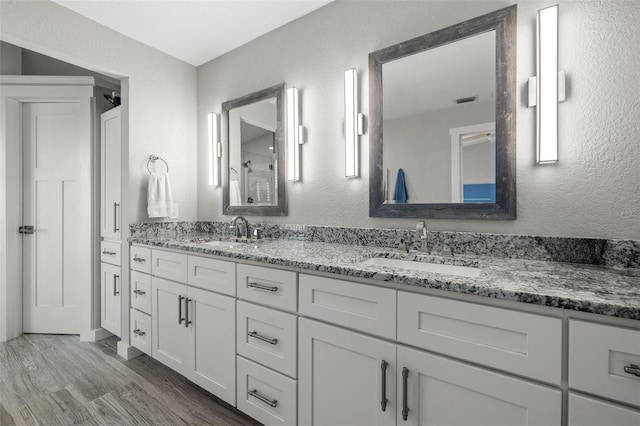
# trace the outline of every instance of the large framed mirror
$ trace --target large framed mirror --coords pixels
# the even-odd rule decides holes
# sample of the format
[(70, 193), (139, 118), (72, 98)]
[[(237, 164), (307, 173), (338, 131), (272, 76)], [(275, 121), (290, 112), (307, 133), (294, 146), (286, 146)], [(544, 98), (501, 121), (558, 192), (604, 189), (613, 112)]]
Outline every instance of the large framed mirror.
[(244, 215), (283, 216), (287, 215), (287, 204), (285, 195), (284, 162), (285, 145), (283, 124), (284, 116), (284, 83), (222, 103), (222, 129), (224, 140), (224, 149), (226, 169), (223, 175), (223, 213), (231, 215), (240, 214)]
[(516, 5), (373, 52), (369, 56), (370, 107), (370, 217), (436, 218), (441, 219), (516, 219), (515, 151), (516, 119)]

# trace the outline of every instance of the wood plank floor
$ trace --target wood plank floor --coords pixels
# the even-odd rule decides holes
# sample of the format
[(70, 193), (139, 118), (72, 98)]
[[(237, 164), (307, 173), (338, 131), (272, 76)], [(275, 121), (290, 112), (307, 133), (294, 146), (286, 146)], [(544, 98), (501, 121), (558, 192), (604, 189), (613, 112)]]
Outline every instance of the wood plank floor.
[(145, 354), (126, 362), (116, 354), (116, 338), (111, 338), (95, 343), (80, 343), (78, 336), (28, 334), (0, 345), (0, 426), (25, 425), (68, 425), (72, 424), (91, 425), (256, 425), (260, 424)]

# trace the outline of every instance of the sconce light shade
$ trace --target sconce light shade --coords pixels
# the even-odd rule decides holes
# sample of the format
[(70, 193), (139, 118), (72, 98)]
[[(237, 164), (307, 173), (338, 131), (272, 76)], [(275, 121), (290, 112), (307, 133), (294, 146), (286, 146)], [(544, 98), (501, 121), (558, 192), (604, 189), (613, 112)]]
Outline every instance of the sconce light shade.
[(344, 80), (345, 98), (345, 176), (351, 178), (358, 177), (359, 173), (358, 165), (359, 161), (359, 145), (358, 137), (362, 132), (363, 115), (359, 114), (358, 95), (358, 88), (357, 71), (354, 69), (345, 70)]
[(219, 174), (220, 176), (219, 167), (219, 159), (221, 155), (221, 145), (218, 138), (219, 133), (218, 126), (218, 116), (214, 113), (208, 113), (208, 137), (209, 153), (208, 157), (209, 161), (209, 177), (208, 182), (209, 186), (219, 186)]
[(297, 88), (293, 87), (287, 89), (287, 177), (289, 181), (296, 181), (300, 180), (300, 145), (301, 141), (299, 137), (300, 136), (299, 111), (299, 96)]
[[(537, 76), (536, 87), (537, 107), (536, 111), (537, 119), (537, 164), (554, 163), (558, 161), (558, 105), (560, 100), (559, 95), (558, 46), (558, 5), (539, 10), (537, 20)], [(562, 88), (564, 88), (564, 81), (562, 81)], [(563, 72), (560, 78), (564, 78)]]

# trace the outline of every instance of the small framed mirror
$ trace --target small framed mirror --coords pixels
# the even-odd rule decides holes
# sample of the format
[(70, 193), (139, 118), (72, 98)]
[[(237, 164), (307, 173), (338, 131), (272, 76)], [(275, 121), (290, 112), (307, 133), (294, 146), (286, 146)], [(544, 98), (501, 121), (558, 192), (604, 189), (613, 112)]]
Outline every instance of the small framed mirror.
[(231, 215), (238, 214), (246, 215), (283, 216), (287, 215), (287, 205), (285, 195), (284, 164), (284, 154), (285, 146), (283, 125), (284, 115), (284, 83), (222, 103), (222, 114), (225, 162), (226, 166), (223, 182), (223, 213)]
[(370, 217), (438, 218), (449, 219), (516, 219), (515, 153), (516, 103), (516, 5), (373, 52), (369, 56), (370, 88)]

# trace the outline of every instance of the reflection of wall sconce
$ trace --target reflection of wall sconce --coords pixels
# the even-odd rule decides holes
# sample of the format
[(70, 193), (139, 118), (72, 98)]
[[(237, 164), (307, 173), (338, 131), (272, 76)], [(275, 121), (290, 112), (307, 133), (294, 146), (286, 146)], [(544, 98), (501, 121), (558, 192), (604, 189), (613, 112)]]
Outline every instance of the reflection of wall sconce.
[(209, 153), (208, 160), (209, 158), (209, 177), (208, 182), (209, 186), (219, 186), (219, 159), (221, 156), (221, 144), (219, 140), (218, 121), (218, 115), (214, 113), (208, 113), (208, 131)]
[(558, 72), (558, 5), (538, 10), (537, 25), (536, 77), (529, 78), (528, 91), (528, 107), (537, 107), (536, 116), (536, 128), (537, 156), (536, 160), (538, 164), (553, 163), (558, 162), (558, 103), (565, 101), (565, 71)]
[(357, 71), (354, 69), (345, 70), (344, 79), (345, 101), (345, 176), (351, 178), (358, 177), (359, 173), (358, 167), (359, 159), (359, 145), (358, 137), (364, 133), (364, 117), (362, 113), (359, 113), (358, 98), (358, 88)]
[(296, 181), (300, 180), (300, 145), (304, 143), (304, 127), (300, 124), (299, 97), (298, 88), (292, 87), (287, 89), (287, 177), (289, 181)]

